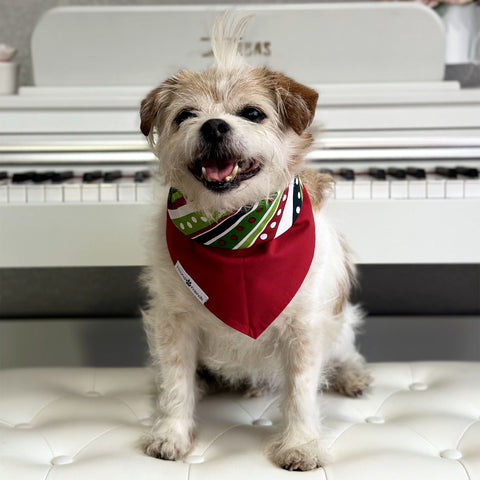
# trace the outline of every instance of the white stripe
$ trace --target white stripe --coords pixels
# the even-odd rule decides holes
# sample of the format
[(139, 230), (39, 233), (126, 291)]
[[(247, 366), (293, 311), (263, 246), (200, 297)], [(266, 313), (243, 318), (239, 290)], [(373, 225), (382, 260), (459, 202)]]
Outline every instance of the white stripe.
[(280, 222), (275, 237), (276, 238), (288, 230), (292, 226), (293, 212), (293, 190), (294, 186), (293, 180), (289, 185), (287, 196), (288, 195), (284, 208), (280, 216)]
[(174, 220), (187, 215), (192, 215), (193, 211), (187, 204), (173, 210), (169, 209), (168, 210), (169, 215), (172, 220)]

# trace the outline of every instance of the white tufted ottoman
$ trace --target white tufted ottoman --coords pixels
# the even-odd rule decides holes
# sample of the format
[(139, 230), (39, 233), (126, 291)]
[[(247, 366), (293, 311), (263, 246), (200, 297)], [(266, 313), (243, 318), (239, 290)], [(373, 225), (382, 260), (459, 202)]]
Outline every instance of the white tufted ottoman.
[(150, 375), (148, 370), (139, 368), (93, 369), (17, 369), (0, 371), (0, 479), (5, 480), (124, 480), (172, 480), (235, 479), (262, 480), (298, 477), (304, 479), (347, 480), (469, 480), (480, 479), (480, 363), (427, 363), (388, 363), (370, 365), (375, 378), (374, 387), (361, 399), (349, 399), (331, 394), (324, 395), (324, 416), (334, 461), (323, 469), (304, 473), (284, 471), (271, 464), (262, 451), (266, 440), (275, 429), (279, 414), (275, 396), (250, 399), (228, 394), (210, 396), (201, 401), (198, 411), (198, 438), (194, 449), (185, 462), (161, 461), (144, 456), (137, 441), (148, 427), (150, 411)]

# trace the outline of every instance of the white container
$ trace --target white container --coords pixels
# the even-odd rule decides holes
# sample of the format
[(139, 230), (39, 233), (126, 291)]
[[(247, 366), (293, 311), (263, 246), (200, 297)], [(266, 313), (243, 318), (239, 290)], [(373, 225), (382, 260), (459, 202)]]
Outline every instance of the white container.
[(15, 94), (17, 90), (17, 77), (18, 67), (17, 63), (13, 62), (0, 62), (0, 95), (8, 95)]
[(480, 22), (478, 13), (480, 9), (475, 3), (465, 5), (458, 5), (456, 4), (444, 5), (445, 10), (442, 14), (446, 32), (446, 64), (459, 64), (479, 61), (480, 59), (476, 57), (477, 43), (479, 39)]

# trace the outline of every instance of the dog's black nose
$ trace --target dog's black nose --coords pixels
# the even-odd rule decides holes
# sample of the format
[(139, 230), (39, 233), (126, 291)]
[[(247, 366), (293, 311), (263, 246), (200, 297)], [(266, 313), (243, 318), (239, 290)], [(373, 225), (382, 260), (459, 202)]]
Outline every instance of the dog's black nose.
[(221, 142), (231, 129), (228, 123), (221, 119), (210, 119), (203, 124), (200, 130), (203, 137), (207, 142)]

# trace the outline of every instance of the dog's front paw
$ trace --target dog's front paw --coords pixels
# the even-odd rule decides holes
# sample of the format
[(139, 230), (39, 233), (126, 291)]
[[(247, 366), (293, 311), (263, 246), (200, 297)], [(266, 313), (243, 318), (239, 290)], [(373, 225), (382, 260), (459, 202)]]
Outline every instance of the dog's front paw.
[(310, 471), (321, 467), (328, 463), (330, 457), (327, 451), (322, 448), (318, 439), (315, 439), (307, 443), (295, 446), (288, 447), (280, 443), (273, 443), (270, 449), (270, 456), (273, 462), (282, 468), (292, 471)]
[(193, 443), (193, 434), (181, 435), (170, 433), (169, 436), (160, 436), (152, 434), (144, 438), (143, 447), (146, 454), (152, 457), (167, 460), (181, 460), (188, 454), (192, 447)]

